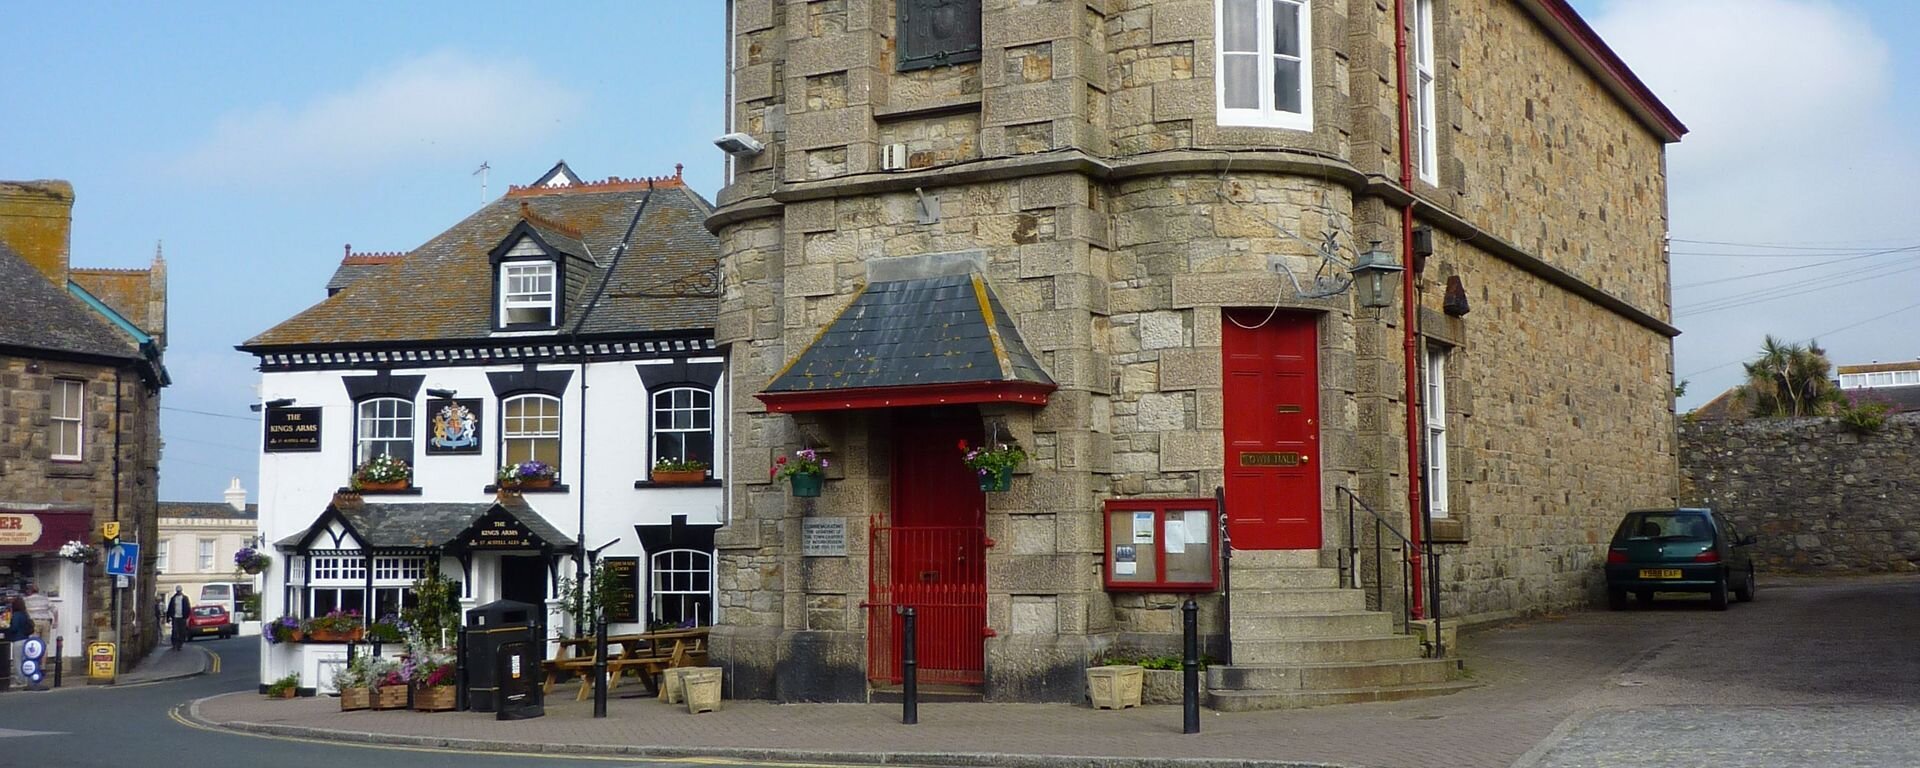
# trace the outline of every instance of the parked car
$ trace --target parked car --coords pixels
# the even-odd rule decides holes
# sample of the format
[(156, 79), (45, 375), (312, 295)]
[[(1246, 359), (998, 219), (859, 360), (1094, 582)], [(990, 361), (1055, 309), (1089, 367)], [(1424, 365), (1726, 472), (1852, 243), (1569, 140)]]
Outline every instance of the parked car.
[(190, 640), (196, 637), (212, 635), (222, 639), (233, 637), (237, 632), (237, 626), (232, 622), (230, 613), (222, 606), (198, 606), (193, 608), (187, 623), (187, 638)]
[(1650, 605), (1657, 592), (1706, 593), (1715, 610), (1726, 610), (1729, 592), (1743, 602), (1754, 600), (1756, 587), (1750, 552), (1755, 536), (1741, 536), (1731, 521), (1705, 507), (1635, 511), (1627, 513), (1613, 537), (1607, 554), (1605, 572), (1609, 607), (1614, 610), (1626, 608), (1628, 592), (1634, 594), (1643, 607)]

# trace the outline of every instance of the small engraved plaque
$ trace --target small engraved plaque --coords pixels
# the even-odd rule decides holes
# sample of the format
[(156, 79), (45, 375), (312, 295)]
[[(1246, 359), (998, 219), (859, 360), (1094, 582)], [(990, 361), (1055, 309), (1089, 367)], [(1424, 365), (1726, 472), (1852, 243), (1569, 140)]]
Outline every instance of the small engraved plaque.
[(1301, 413), (1303, 410), (1301, 406), (1293, 404), (1281, 404), (1276, 406), (1276, 412), (1284, 414), (1290, 414)]
[(807, 518), (802, 520), (801, 533), (802, 555), (806, 557), (843, 557), (848, 554), (847, 547), (846, 520), (842, 518)]
[(1238, 463), (1243, 467), (1256, 466), (1298, 466), (1301, 462), (1300, 454), (1293, 452), (1241, 452)]

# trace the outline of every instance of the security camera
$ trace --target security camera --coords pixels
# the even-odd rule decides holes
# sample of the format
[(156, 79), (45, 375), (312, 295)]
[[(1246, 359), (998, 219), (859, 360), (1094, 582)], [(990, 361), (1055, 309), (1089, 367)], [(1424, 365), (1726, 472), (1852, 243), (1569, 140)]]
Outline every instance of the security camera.
[(764, 145), (749, 135), (744, 133), (735, 132), (726, 134), (714, 140), (715, 145), (730, 155), (737, 157), (750, 157), (758, 154), (764, 150)]

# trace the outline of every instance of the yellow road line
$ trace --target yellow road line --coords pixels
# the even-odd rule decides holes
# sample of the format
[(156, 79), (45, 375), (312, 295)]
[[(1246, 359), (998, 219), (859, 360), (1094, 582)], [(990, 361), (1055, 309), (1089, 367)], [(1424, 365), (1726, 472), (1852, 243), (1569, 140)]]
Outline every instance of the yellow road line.
[(209, 651), (205, 651), (212, 659), (211, 674), (219, 674), (221, 671), (222, 658), (217, 652)]
[(258, 733), (207, 726), (188, 719), (181, 712), (189, 705), (181, 704), (169, 710), (168, 715), (176, 724), (202, 731), (269, 740), (377, 750), (422, 753), (475, 755), (581, 761), (628, 763), (669, 763), (695, 765), (776, 766), (783, 768), (871, 768), (867, 766), (853, 764), (752, 761), (723, 757), (664, 757), (557, 754), (459, 748), (437, 748), (403, 745), (366, 743)]

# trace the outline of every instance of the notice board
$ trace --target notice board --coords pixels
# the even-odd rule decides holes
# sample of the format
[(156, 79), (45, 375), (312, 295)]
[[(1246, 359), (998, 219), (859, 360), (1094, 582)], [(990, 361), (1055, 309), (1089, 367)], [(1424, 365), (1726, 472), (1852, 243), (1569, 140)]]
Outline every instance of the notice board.
[(1106, 588), (1113, 591), (1216, 592), (1219, 581), (1219, 541), (1216, 502), (1211, 498), (1189, 499), (1109, 499), (1105, 506), (1105, 544), (1103, 571)]
[(640, 600), (639, 580), (640, 574), (639, 559), (634, 557), (609, 557), (602, 560), (602, 567), (608, 569), (613, 581), (613, 594), (605, 608), (608, 622), (616, 623), (631, 623), (640, 621), (638, 609)]

